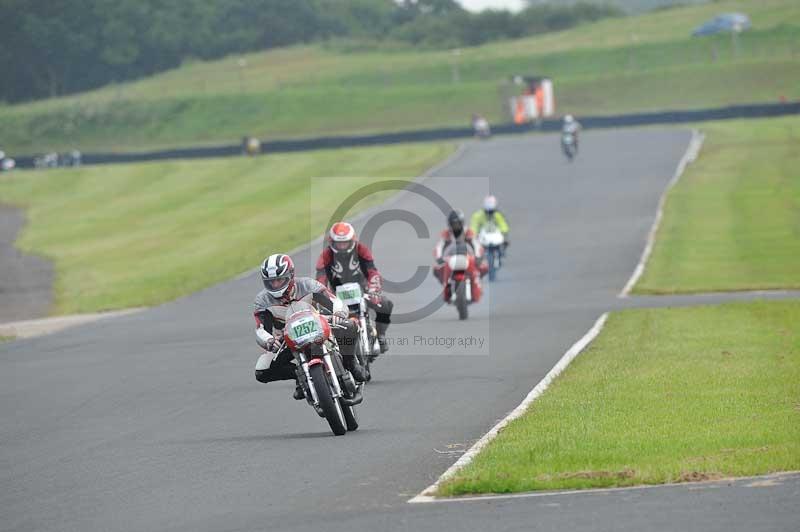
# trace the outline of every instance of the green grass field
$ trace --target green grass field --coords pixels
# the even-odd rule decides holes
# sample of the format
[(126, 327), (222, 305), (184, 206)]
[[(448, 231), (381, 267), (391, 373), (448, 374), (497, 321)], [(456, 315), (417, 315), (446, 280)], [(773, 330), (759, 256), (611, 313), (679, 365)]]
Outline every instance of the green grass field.
[[(0, 108), (0, 140), (9, 153), (32, 153), (51, 149), (126, 150), (236, 141), (245, 133), (267, 138), (382, 131), (449, 125), (466, 125), (471, 112), (483, 112), (493, 121), (506, 120), (502, 84), (513, 74), (546, 74), (554, 79), (559, 110), (582, 115), (674, 108), (691, 108), (800, 97), (800, 5), (792, 0), (732, 0), (601, 21), (562, 32), (462, 49), (457, 57), (450, 51), (356, 48), (337, 44), (295, 47), (207, 62), (195, 62), (153, 77), (69, 97)], [(742, 35), (737, 50), (728, 35), (700, 39), (688, 37), (692, 29), (718, 12), (741, 10), (751, 15), (755, 29)], [(453, 82), (453, 69), (457, 65), (460, 82)]]
[(511, 422), (475, 460), (440, 488), (439, 495), (618, 486), (690, 481), (800, 469), (800, 321), (800, 301), (743, 303), (693, 308), (632, 310), (613, 314), (599, 337), (575, 360), (523, 417)]
[(797, 170), (800, 164), (800, 117), (718, 123), (701, 126), (707, 135), (702, 154), (670, 192), (654, 249), (643, 276), (634, 289), (634, 293), (662, 294), (734, 290), (800, 288), (800, 175)]
[[(334, 208), (357, 187), (382, 178), (413, 178), (452, 152), (451, 145), (432, 144), (319, 151), (310, 153), (88, 167), (84, 168), (11, 173), (0, 177), (0, 201), (26, 207), (28, 221), (17, 244), (23, 250), (53, 259), (56, 269), (55, 314), (98, 311), (157, 304), (193, 292), (257, 266), (267, 254), (289, 250), (320, 235)], [(375, 195), (357, 208), (380, 200), (386, 196)], [(312, 177), (315, 197), (311, 202)], [(325, 177), (340, 177), (326, 182)], [(326, 206), (312, 211), (312, 206)]]

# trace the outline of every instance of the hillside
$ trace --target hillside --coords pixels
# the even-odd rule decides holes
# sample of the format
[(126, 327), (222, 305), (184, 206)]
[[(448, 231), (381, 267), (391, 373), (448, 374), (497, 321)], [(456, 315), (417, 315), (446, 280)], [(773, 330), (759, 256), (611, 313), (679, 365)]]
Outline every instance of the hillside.
[(530, 4), (538, 5), (555, 4), (573, 4), (581, 2), (585, 3), (606, 4), (610, 4), (621, 8), (630, 13), (637, 13), (657, 9), (677, 7), (692, 4), (699, 4), (708, 2), (711, 0), (529, 0)]
[[(620, 19), (610, 19), (558, 33), (452, 51), (420, 51), (408, 49), (366, 49), (341, 43), (288, 48), (206, 62), (197, 62), (136, 82), (112, 86), (75, 96), (0, 108), (0, 144), (11, 153), (30, 153), (76, 146), (83, 150), (126, 150), (235, 141), (247, 133), (269, 138), (379, 131), (466, 124), (472, 111), (484, 113), (494, 122), (507, 120), (502, 89), (511, 74), (544, 74), (554, 78), (559, 111), (585, 115), (674, 108), (692, 108), (800, 97), (800, 4), (792, 0), (734, 0), (659, 11)], [(690, 38), (690, 30), (717, 13), (734, 10), (747, 12), (753, 20), (753, 29), (733, 42), (729, 36)]]

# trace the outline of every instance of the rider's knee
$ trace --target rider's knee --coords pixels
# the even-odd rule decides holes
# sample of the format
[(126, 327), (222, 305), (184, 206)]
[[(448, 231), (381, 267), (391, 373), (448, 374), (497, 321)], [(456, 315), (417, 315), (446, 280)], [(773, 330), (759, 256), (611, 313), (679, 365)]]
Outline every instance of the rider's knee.
[(255, 370), (255, 377), (257, 381), (264, 383), (270, 382), (272, 381), (270, 367), (272, 361), (272, 357), (265, 353), (260, 356), (256, 363)]

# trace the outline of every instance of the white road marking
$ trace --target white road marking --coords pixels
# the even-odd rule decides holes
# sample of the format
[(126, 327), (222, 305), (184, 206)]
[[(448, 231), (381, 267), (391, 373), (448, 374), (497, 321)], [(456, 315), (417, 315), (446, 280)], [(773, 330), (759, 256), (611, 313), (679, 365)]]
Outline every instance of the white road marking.
[(604, 312), (587, 333), (566, 352), (551, 370), (547, 374), (531, 391), (519, 405), (479, 440), (450, 467), (442, 474), (436, 482), (407, 502), (412, 503), (431, 502), (437, 500), (434, 495), (442, 482), (450, 478), (458, 471), (470, 463), (481, 450), (496, 437), (506, 425), (523, 414), (531, 404), (535, 400), (547, 389), (552, 382), (571, 362), (600, 332), (609, 314)]
[(669, 191), (673, 188), (680, 178), (688, 164), (694, 161), (697, 157), (704, 141), (705, 135), (696, 130), (692, 130), (692, 137), (686, 151), (680, 161), (672, 178), (663, 192), (659, 201), (657, 212), (646, 241), (646, 245), (639, 261), (632, 275), (618, 296), (622, 298), (628, 297), (634, 286), (644, 272), (645, 267), (653, 248), (656, 234), (662, 219), (663, 210)]
[(750, 477), (728, 477), (720, 479), (694, 482), (674, 483), (607, 488), (529, 492), (506, 494), (480, 495), (459, 497), (443, 498), (427, 497), (422, 500), (410, 499), (410, 503), (443, 503), (466, 502), (484, 502), (498, 500), (503, 500), (575, 495), (609, 494), (619, 492), (650, 490), (679, 487), (684, 487), (691, 490), (704, 489), (712, 489), (739, 483), (752, 482), (741, 487), (761, 488), (778, 487), (782, 485), (782, 479), (800, 474), (797, 470)]

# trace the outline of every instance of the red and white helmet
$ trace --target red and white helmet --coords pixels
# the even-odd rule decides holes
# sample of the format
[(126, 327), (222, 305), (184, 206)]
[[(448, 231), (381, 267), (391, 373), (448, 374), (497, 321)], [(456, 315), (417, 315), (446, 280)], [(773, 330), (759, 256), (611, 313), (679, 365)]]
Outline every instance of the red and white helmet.
[(261, 275), (264, 286), (270, 295), (276, 298), (281, 298), (285, 296), (291, 297), (294, 291), (295, 281), (295, 268), (292, 259), (288, 255), (282, 254), (273, 254), (264, 260), (261, 266)]
[(329, 246), (334, 253), (349, 253), (353, 251), (356, 245), (356, 235), (355, 230), (351, 224), (346, 222), (338, 222), (333, 225), (329, 232)]

